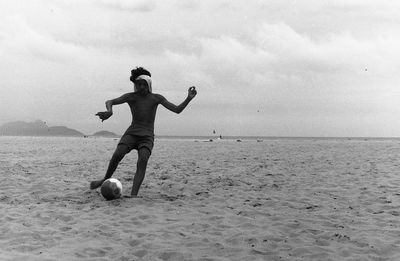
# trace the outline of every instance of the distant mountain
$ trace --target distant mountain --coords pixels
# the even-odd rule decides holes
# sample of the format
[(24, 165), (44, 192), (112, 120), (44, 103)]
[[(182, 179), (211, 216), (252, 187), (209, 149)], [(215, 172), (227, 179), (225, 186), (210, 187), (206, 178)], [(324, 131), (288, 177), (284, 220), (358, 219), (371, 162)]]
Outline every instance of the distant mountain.
[(4, 124), (0, 127), (0, 135), (11, 136), (84, 136), (84, 134), (76, 130), (62, 126), (54, 126), (50, 127), (44, 122), (40, 120), (37, 120), (33, 122), (25, 122), (21, 121), (11, 122)]
[(106, 131), (100, 131), (95, 133), (91, 136), (100, 137), (109, 137), (113, 138), (120, 137), (120, 136), (112, 132)]

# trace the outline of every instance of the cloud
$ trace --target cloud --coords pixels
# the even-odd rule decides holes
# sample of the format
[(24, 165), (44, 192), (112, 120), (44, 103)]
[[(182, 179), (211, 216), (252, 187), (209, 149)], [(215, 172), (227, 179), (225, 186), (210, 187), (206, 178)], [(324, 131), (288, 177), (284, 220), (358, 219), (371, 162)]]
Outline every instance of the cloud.
[[(290, 127), (300, 130), (302, 120), (310, 125), (315, 120), (324, 131), (324, 116), (344, 124), (350, 123), (359, 117), (379, 119), (398, 111), (400, 56), (400, 34), (396, 31), (398, 20), (394, 15), (399, 8), (398, 4), (376, 3), (372, 1), (298, 2), (289, 5), (276, 0), (265, 2), (231, 1), (228, 6), (220, 7), (226, 1), (126, 1), (122, 0), (52, 1), (44, 0), (33, 3), (27, 2), (24, 8), (11, 1), (7, 4), (0, 3), (0, 53), (2, 57), (0, 87), (2, 92), (0, 108), (3, 112), (11, 106), (18, 106), (15, 110), (19, 115), (42, 114), (49, 118), (64, 118), (84, 125), (86, 115), (102, 108), (104, 100), (132, 90), (128, 79), (130, 69), (135, 66), (145, 66), (153, 72), (155, 91), (163, 94), (173, 102), (180, 103), (185, 97), (187, 87), (197, 85), (199, 94), (190, 112), (197, 120), (184, 119), (194, 126), (201, 124), (205, 129), (219, 122), (231, 130), (244, 131), (245, 127), (235, 126), (241, 124), (261, 131), (272, 125), (278, 132)], [(161, 127), (166, 129), (172, 116), (165, 114), (165, 120), (161, 120)], [(74, 113), (65, 109), (70, 105), (74, 107)], [(129, 113), (121, 109), (123, 116), (129, 118)], [(216, 117), (201, 118), (204, 113)], [(19, 97), (15, 103), (9, 103), (15, 97)]]
[(176, 5), (181, 8), (187, 10), (191, 10), (199, 8), (200, 2), (196, 0), (176, 0)]
[(135, 1), (127, 0), (101, 0), (100, 2), (107, 7), (109, 7), (118, 11), (137, 12), (145, 12), (143, 13), (152, 12), (156, 7), (156, 1), (148, 0)]
[[(393, 87), (387, 81), (399, 67), (400, 63), (399, 54), (395, 44), (400, 42), (394, 38), (386, 38), (358, 39), (349, 33), (330, 34), (322, 40), (312, 39), (308, 35), (299, 33), (287, 25), (282, 24), (262, 24), (256, 32), (243, 40), (227, 36), (223, 36), (216, 38), (200, 38), (196, 39), (200, 52), (188, 54), (169, 51), (165, 52), (166, 60), (173, 64), (175, 69), (174, 75), (181, 77), (194, 70), (197, 74), (189, 73), (190, 77), (197, 80), (199, 84), (207, 94), (207, 103), (223, 103), (225, 107), (231, 105), (238, 107), (246, 106), (255, 107), (266, 105), (268, 109), (283, 114), (330, 112), (342, 114), (348, 112), (355, 114), (359, 113), (372, 112), (379, 109), (378, 105), (382, 100), (374, 100), (382, 89), (382, 84), (388, 84), (386, 91), (393, 91)], [(360, 92), (360, 86), (365, 90), (365, 92)]]
[(79, 48), (71, 44), (55, 40), (51, 35), (40, 33), (29, 26), (24, 17), (17, 15), (12, 15), (4, 18), (0, 27), (1, 29), (0, 37), (4, 40), (0, 42), (1, 53), (9, 55), (16, 55), (22, 57), (30, 57), (35, 59), (39, 59), (57, 62), (67, 62), (79, 52)]

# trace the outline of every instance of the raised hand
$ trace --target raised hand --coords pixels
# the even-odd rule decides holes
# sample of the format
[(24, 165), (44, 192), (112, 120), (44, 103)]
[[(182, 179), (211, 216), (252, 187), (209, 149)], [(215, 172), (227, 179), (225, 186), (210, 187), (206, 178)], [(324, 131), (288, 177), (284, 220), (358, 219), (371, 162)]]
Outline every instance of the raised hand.
[(193, 86), (189, 88), (188, 91), (188, 98), (193, 99), (197, 94), (197, 92), (194, 86)]
[(102, 121), (102, 123), (105, 119), (106, 120), (112, 116), (112, 112), (106, 111), (104, 112), (99, 112), (96, 114), (95, 115), (99, 117)]

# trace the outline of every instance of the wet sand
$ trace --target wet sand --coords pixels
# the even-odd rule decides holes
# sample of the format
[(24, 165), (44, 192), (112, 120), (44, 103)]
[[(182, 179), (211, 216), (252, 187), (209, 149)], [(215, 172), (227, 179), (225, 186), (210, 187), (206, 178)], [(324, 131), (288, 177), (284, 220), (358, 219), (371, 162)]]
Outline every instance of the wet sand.
[[(254, 140), (223, 140), (211, 142), (179, 139), (158, 139), (148, 165), (146, 177), (139, 193), (143, 198), (106, 201), (97, 190), (89, 190), (89, 181), (103, 177), (109, 159), (118, 141), (111, 139), (0, 137), (0, 173), (2, 178), (0, 194), (0, 260), (225, 260), (400, 260), (400, 140), (295, 139), (265, 140), (261, 143)], [(130, 193), (137, 154), (133, 152), (125, 157), (113, 177), (122, 181), (125, 195)]]

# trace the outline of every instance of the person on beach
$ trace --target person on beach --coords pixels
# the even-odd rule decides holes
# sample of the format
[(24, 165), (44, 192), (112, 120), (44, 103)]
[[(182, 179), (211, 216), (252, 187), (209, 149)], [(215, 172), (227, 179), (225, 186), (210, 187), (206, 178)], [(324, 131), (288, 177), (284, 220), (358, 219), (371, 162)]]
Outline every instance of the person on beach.
[(121, 138), (114, 153), (113, 154), (104, 178), (90, 182), (90, 188), (93, 189), (100, 187), (105, 180), (111, 178), (121, 160), (134, 148), (138, 151), (137, 167), (133, 182), (131, 193), (131, 197), (137, 197), (141, 185), (145, 176), (148, 160), (152, 152), (154, 141), (154, 125), (157, 107), (160, 103), (167, 109), (178, 114), (183, 111), (192, 99), (196, 96), (197, 92), (193, 86), (188, 89), (188, 96), (180, 105), (176, 105), (170, 102), (160, 94), (156, 94), (152, 92), (152, 88), (151, 73), (142, 67), (139, 67), (131, 71), (131, 75), (130, 79), (134, 84), (134, 92), (127, 93), (118, 98), (106, 101), (106, 111), (95, 114), (103, 121), (109, 119), (113, 114), (112, 106), (127, 103), (131, 110), (132, 118), (132, 122)]

